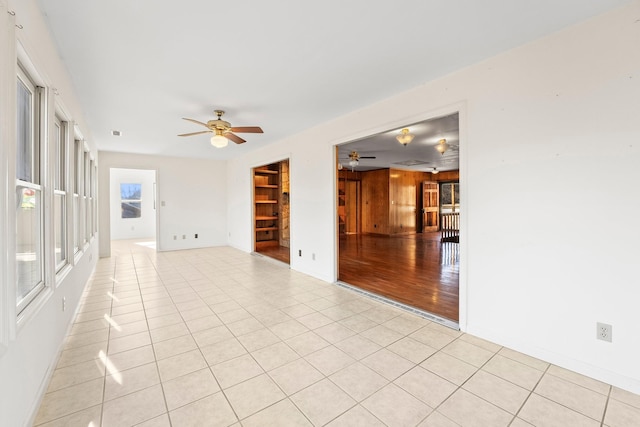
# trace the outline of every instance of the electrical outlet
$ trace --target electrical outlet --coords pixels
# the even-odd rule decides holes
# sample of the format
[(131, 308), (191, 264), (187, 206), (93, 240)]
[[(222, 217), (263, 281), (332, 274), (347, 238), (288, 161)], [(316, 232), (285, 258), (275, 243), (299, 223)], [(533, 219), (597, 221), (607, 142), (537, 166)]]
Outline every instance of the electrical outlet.
[(194, 236), (194, 238), (196, 238), (197, 240), (198, 236), (198, 235), (197, 232)]
[(186, 239), (186, 235), (182, 235), (182, 239)]
[(173, 235), (173, 240), (177, 240), (177, 235)]
[(597, 339), (609, 342), (612, 342), (612, 325), (602, 323), (598, 322), (597, 325)]

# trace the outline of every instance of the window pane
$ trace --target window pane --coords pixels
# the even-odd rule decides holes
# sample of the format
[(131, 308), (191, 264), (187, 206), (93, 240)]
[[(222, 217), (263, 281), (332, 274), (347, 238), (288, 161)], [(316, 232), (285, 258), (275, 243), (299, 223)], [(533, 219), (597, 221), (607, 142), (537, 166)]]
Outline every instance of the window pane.
[(141, 218), (141, 183), (123, 183), (119, 186), (121, 187), (121, 218)]
[(19, 306), (25, 301), (27, 296), (42, 283), (43, 277), (41, 220), (42, 216), (41, 191), (30, 188), (17, 187), (18, 204), (16, 218), (17, 227), (16, 240), (16, 261), (18, 277), (17, 302)]
[(18, 179), (29, 182), (33, 182), (32, 158), (33, 150), (33, 94), (29, 89), (22, 81), (18, 79), (17, 84), (17, 152), (16, 175)]
[(136, 202), (128, 201), (126, 202), (122, 201), (121, 206), (122, 218), (141, 218), (141, 202)]
[(65, 196), (60, 194), (55, 194), (54, 198), (55, 244), (55, 260), (57, 269), (65, 264), (66, 256), (66, 243), (65, 239), (66, 231)]
[(454, 194), (455, 204), (459, 204), (460, 202), (459, 184), (457, 183), (455, 184), (454, 185)]
[(56, 152), (55, 175), (55, 184), (54, 188), (57, 190), (66, 190), (65, 181), (65, 132), (66, 122), (62, 122), (56, 119), (55, 123), (56, 135), (55, 148)]
[(121, 186), (121, 200), (141, 200), (141, 184), (136, 183), (136, 184), (123, 183)]
[(452, 202), (452, 197), (451, 184), (447, 183), (441, 185), (441, 205), (450, 205)]
[(73, 202), (73, 206), (74, 236), (74, 252), (77, 252), (79, 250), (80, 234), (80, 220), (79, 216), (80, 210), (80, 202), (78, 194), (74, 194), (73, 197), (74, 198)]

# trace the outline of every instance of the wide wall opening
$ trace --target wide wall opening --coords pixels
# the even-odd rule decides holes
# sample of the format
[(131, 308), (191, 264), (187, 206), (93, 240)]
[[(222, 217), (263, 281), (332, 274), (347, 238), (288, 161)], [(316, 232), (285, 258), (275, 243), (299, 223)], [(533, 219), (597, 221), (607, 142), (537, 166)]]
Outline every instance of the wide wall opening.
[(429, 313), (444, 320), (457, 323), (459, 319), (459, 209), (459, 117), (457, 113), (412, 124), (338, 146), (337, 151), (337, 180), (338, 280), (363, 290)]

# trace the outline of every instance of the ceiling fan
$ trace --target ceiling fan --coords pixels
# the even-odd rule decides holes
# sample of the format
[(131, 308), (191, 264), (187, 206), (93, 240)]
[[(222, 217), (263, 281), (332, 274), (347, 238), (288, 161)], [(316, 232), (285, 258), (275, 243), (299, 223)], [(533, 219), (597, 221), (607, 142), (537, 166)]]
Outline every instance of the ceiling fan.
[(376, 156), (362, 156), (356, 151), (354, 150), (349, 153), (348, 157), (350, 160), (351, 161), (358, 161), (361, 159), (376, 159)]
[(203, 126), (207, 128), (207, 130), (182, 134), (178, 135), (183, 137), (188, 136), (192, 136), (207, 133), (212, 133), (214, 134), (211, 139), (211, 144), (216, 147), (219, 148), (226, 146), (229, 139), (239, 145), (247, 141), (234, 134), (234, 132), (241, 133), (263, 133), (263, 130), (259, 127), (255, 126), (251, 127), (232, 127), (230, 123), (220, 118), (226, 113), (222, 110), (216, 110), (213, 112), (217, 115), (217, 119), (204, 123), (200, 121), (188, 118), (183, 118), (183, 119)]
[[(353, 172), (355, 166), (359, 165), (358, 164), (360, 159), (374, 159), (377, 157), (375, 156), (360, 156), (358, 152), (354, 150), (350, 152), (348, 156), (349, 160), (348, 164), (351, 166)], [(339, 164), (339, 169), (341, 169), (343, 164)]]

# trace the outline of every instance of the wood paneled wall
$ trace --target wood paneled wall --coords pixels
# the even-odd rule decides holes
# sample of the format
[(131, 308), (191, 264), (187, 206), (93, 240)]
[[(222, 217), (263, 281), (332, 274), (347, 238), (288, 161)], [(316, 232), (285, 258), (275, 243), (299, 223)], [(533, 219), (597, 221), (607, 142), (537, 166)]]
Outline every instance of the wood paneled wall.
[(414, 233), (421, 230), (422, 224), (422, 218), (421, 211), (422, 207), (421, 186), (422, 181), (457, 181), (459, 176), (458, 171), (442, 172), (436, 175), (426, 172), (419, 172), (396, 169), (381, 169), (373, 171), (360, 172), (359, 177), (362, 184), (361, 210), (362, 216), (362, 225), (361, 229), (363, 233), (386, 234), (384, 235)]
[(390, 234), (389, 229), (389, 169), (381, 169), (361, 173), (362, 197), (362, 232), (367, 233)]

